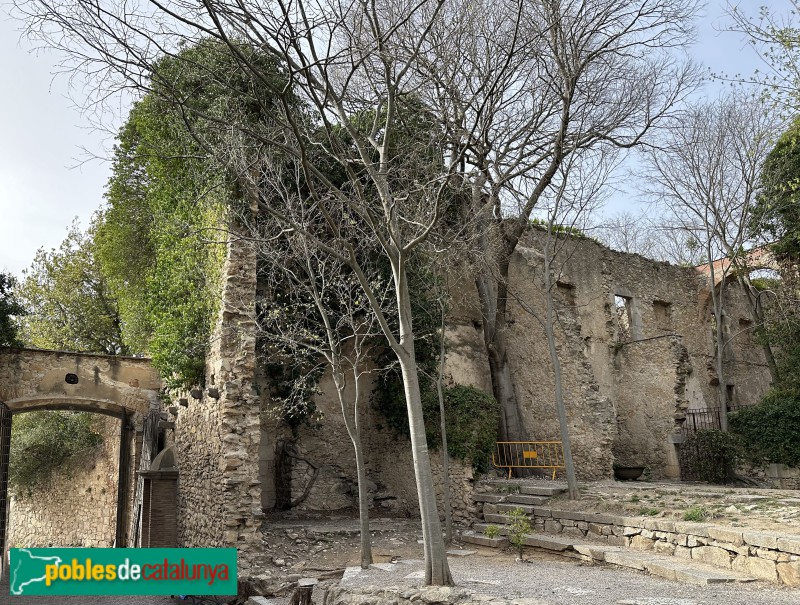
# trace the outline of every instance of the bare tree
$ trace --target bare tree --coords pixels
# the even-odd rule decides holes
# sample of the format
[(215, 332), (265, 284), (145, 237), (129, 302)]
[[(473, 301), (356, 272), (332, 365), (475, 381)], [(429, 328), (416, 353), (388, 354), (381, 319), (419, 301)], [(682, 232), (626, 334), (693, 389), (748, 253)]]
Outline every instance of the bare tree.
[[(82, 70), (96, 86), (86, 106), (97, 108), (118, 93), (157, 93), (187, 116), (187, 128), (192, 128), (192, 118), (203, 118), (209, 129), (193, 132), (201, 144), (228, 169), (247, 201), (286, 229), (307, 234), (309, 243), (352, 270), (401, 369), (408, 412), (423, 533), (427, 583), (451, 584), (435, 499), (422, 415), (407, 272), (408, 263), (440, 221), (451, 176), (461, 164), (464, 153), (436, 128), (416, 128), (423, 136), (402, 137), (403, 129), (426, 116), (412, 100), (427, 84), (416, 65), (431, 44), (431, 30), (448, 19), (444, 2), (422, 0), (416, 3), (370, 2), (341, 3), (324, 0), (308, 0), (255, 3), (207, 0), (200, 4), (179, 0), (167, 6), (152, 0), (131, 9), (121, 0), (18, 0), (17, 11), (27, 20), (29, 35), (65, 53), (65, 68)], [(271, 92), (271, 96), (251, 95), (248, 115), (224, 104), (199, 103), (195, 94), (182, 94), (175, 81), (190, 72), (198, 88), (215, 87), (228, 91), (234, 81), (243, 98), (258, 87), (247, 85), (248, 79)], [(386, 313), (362, 266), (358, 247), (366, 240), (376, 242), (391, 271), (394, 295), (390, 313)], [(286, 199), (263, 193), (271, 165), (289, 163), (303, 178), (303, 196)], [(235, 64), (204, 64), (185, 51), (207, 40)], [(461, 129), (470, 140), (478, 136), (468, 129)], [(164, 57), (171, 58), (171, 69), (164, 69)], [(252, 120), (254, 106), (260, 119)], [(358, 236), (350, 224), (362, 230)]]
[(796, 114), (800, 106), (800, 32), (797, 21), (800, 10), (800, 0), (784, 0), (782, 10), (775, 6), (759, 5), (756, 11), (752, 11), (757, 5), (730, 0), (727, 4), (727, 11), (732, 21), (729, 29), (743, 33), (763, 61), (765, 68), (748, 75), (717, 75), (721, 79), (754, 85), (775, 101), (778, 111), (784, 111), (788, 114)]
[[(763, 102), (738, 90), (730, 94), (712, 102), (694, 104), (671, 128), (664, 140), (662, 149), (647, 154), (645, 179), (648, 196), (665, 207), (673, 228), (681, 231), (698, 243), (706, 260), (703, 268), (707, 275), (714, 323), (715, 363), (719, 386), (718, 391), (721, 429), (727, 431), (727, 397), (725, 373), (726, 323), (726, 289), (731, 277), (735, 277), (750, 299), (750, 310), (757, 325), (763, 324), (755, 298), (755, 290), (749, 282), (748, 254), (746, 250), (751, 229), (751, 213), (759, 185), (760, 169), (779, 124)], [(770, 368), (775, 370), (770, 347), (765, 344), (765, 352)]]
[[(305, 350), (324, 362), (331, 373), (346, 430), (353, 446), (357, 475), (361, 546), (361, 567), (367, 569), (372, 562), (371, 539), (369, 527), (369, 499), (361, 429), (362, 378), (372, 370), (372, 364), (381, 334), (376, 315), (365, 301), (360, 285), (350, 269), (340, 261), (322, 252), (301, 233), (285, 233), (277, 224), (265, 230), (263, 220), (257, 229), (258, 252), (266, 265), (268, 300), (264, 302), (259, 322), (262, 336), (292, 350)], [(385, 287), (376, 291), (382, 304), (390, 297)], [(376, 284), (381, 277), (371, 274), (371, 283)]]
[(648, 220), (645, 212), (635, 214), (629, 211), (622, 211), (605, 218), (591, 230), (591, 234), (611, 249), (627, 253), (634, 253), (652, 257), (655, 247), (653, 226)]
[(483, 313), (484, 337), (495, 397), (502, 407), (500, 435), (507, 440), (524, 440), (527, 436), (515, 390), (506, 340), (509, 260), (527, 229), (533, 212), (559, 185), (559, 179), (567, 174), (560, 169), (568, 157), (591, 149), (619, 150), (639, 145), (650, 130), (662, 122), (697, 82), (696, 70), (670, 52), (686, 43), (695, 6), (694, 0), (602, 0), (588, 4), (577, 0), (524, 2), (501, 2), (458, 0), (444, 4), (442, 10), (449, 18), (436, 23), (416, 65), (433, 85), (423, 91), (425, 100), (448, 133), (454, 150), (464, 150), (456, 181), (461, 185), (460, 212), (473, 218), (472, 236), (477, 245), (473, 263), (478, 269), (476, 287)]

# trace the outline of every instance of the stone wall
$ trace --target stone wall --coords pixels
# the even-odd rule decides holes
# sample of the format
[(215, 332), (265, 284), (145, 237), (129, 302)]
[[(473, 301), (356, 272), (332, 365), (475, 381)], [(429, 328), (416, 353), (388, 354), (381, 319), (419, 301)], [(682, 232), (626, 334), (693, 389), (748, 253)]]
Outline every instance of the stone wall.
[[(311, 426), (299, 426), (294, 437), (287, 430), (282, 433), (282, 440), (293, 442), (291, 493), (292, 500), (298, 502), (295, 510), (308, 511), (334, 510), (357, 507), (358, 492), (353, 445), (347, 433), (330, 374), (326, 373), (319, 382), (320, 393), (315, 399), (318, 417)], [(374, 408), (368, 400), (372, 385), (372, 375), (364, 375), (360, 389), (363, 397), (359, 407), (362, 445), (364, 449), (369, 491), (373, 506), (379, 511), (394, 514), (417, 516), (418, 512), (416, 485), (410, 444), (407, 438), (397, 435), (385, 425), (385, 419)], [(468, 522), (475, 512), (471, 502), (472, 482), (472, 470), (469, 462), (450, 460), (451, 502), (454, 509), (454, 518)], [(441, 453), (433, 451), (431, 455), (431, 465), (440, 505), (443, 498)], [(353, 397), (353, 385), (348, 385), (346, 396)]]
[(29, 493), (23, 492), (11, 496), (10, 506), (8, 547), (46, 547), (50, 546), (111, 547), (115, 541), (120, 420), (98, 416), (96, 422), (97, 431), (103, 436), (103, 444), (88, 455), (74, 458), (64, 466), (55, 471), (45, 484)]
[[(556, 263), (557, 346), (562, 367), (567, 411), (577, 472), (585, 479), (611, 477), (611, 462), (651, 466), (652, 477), (679, 477), (675, 442), (687, 409), (704, 409), (717, 406), (718, 388), (728, 388), (734, 405), (755, 403), (769, 387), (770, 377), (761, 348), (754, 342), (744, 293), (734, 281), (726, 285), (727, 307), (726, 327), (731, 343), (726, 353), (726, 384), (720, 387), (714, 371), (709, 288), (705, 277), (695, 269), (653, 261), (637, 255), (615, 252), (587, 238), (571, 238), (561, 243)], [(509, 303), (507, 338), (515, 387), (529, 435), (536, 440), (558, 439), (552, 371), (543, 328), (530, 311), (543, 318), (545, 303), (541, 281), (543, 232), (532, 230), (511, 259), (510, 278), (513, 294)], [(486, 375), (485, 361), (474, 356), (474, 368), (461, 368), (461, 375)]]
[(558, 510), (545, 507), (534, 507), (535, 530), (556, 534), (563, 534), (575, 537), (586, 537), (613, 545), (653, 551), (663, 554), (695, 560), (740, 572), (762, 579), (800, 587), (800, 536), (780, 534), (660, 518), (634, 517)]
[(375, 604), (409, 605), (422, 603), (436, 605), (542, 605), (542, 600), (531, 598), (505, 598), (474, 593), (464, 588), (437, 586), (373, 586), (344, 587), (337, 584), (324, 591), (319, 600), (326, 605), (352, 605)]
[(251, 557), (260, 552), (261, 494), (258, 465), (259, 453), (259, 400), (253, 387), (255, 368), (255, 344), (254, 325), (256, 270), (255, 253), (251, 245), (232, 236), (227, 248), (227, 254), (222, 273), (222, 294), (218, 318), (206, 364), (206, 389), (197, 389), (192, 393), (174, 394), (175, 428), (169, 438), (175, 445), (179, 475), (178, 494), (179, 544), (188, 547), (240, 547), (239, 568), (244, 575), (252, 565)]

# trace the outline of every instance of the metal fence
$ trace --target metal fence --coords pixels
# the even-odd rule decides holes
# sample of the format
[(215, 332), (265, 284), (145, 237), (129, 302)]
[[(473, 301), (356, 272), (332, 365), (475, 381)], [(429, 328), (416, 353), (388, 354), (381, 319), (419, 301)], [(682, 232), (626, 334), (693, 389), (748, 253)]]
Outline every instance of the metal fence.
[(565, 469), (562, 441), (527, 441), (525, 442), (497, 442), (492, 456), (493, 467), (507, 469), (509, 478), (512, 476), (513, 469), (544, 469), (552, 471), (552, 478), (555, 479), (557, 470)]
[[(687, 439), (699, 430), (721, 430), (720, 417), (721, 407), (715, 407), (699, 410), (687, 410), (686, 419), (682, 427), (682, 431), (685, 441), (678, 447), (681, 479), (686, 480), (701, 480), (697, 470), (702, 467), (701, 462), (709, 457), (709, 453), (701, 450), (697, 443)], [(743, 405), (732, 405), (728, 407), (728, 414), (751, 406)]]

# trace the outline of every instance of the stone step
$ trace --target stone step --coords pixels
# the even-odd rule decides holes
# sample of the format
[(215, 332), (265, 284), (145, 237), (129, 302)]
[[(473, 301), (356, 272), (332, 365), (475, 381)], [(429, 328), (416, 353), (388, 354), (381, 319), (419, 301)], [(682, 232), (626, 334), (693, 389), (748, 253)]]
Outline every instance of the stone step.
[(534, 507), (530, 505), (521, 504), (513, 503), (504, 503), (502, 504), (497, 504), (497, 512), (501, 514), (505, 513), (509, 513), (519, 508), (524, 514), (531, 515), (534, 511)]
[(556, 496), (566, 492), (566, 488), (557, 485), (553, 486), (537, 485), (520, 485), (520, 493), (524, 495), (528, 495), (548, 497)]
[(500, 494), (486, 493), (476, 493), (472, 495), (473, 502), (492, 503), (498, 503), (504, 501), (504, 496)]
[[(526, 546), (538, 548), (565, 556), (579, 556), (584, 559), (637, 570), (667, 579), (684, 583), (707, 585), (711, 584), (756, 581), (754, 577), (735, 571), (724, 569), (690, 559), (683, 559), (651, 552), (633, 551), (627, 548), (551, 534), (537, 533), (526, 535), (523, 541)], [(489, 539), (482, 535), (490, 523), (475, 523), (471, 532), (476, 544)], [(505, 525), (496, 525), (500, 536), (506, 536), (509, 528)], [(504, 515), (493, 515), (498, 518)], [(503, 538), (494, 538), (499, 541)]]
[(503, 514), (488, 513), (484, 513), (483, 516), (484, 521), (491, 524), (507, 524), (509, 521), (507, 515)]
[(461, 541), (472, 544), (494, 548), (504, 548), (508, 546), (509, 543), (506, 537), (496, 537), (492, 538), (475, 532), (464, 532), (461, 536)]
[(544, 496), (521, 494), (510, 494), (504, 498), (503, 502), (535, 506), (540, 506), (548, 501), (548, 497)]
[(476, 522), (472, 524), (472, 531), (477, 535), (483, 535), (488, 527), (491, 526), (497, 527), (499, 531), (499, 535), (503, 536), (507, 535), (508, 531), (508, 526), (504, 524)]
[(533, 481), (498, 479), (481, 481), (480, 485), (489, 488), (492, 492), (504, 495), (510, 495), (517, 494), (550, 497), (556, 496), (567, 491), (564, 484), (538, 480)]

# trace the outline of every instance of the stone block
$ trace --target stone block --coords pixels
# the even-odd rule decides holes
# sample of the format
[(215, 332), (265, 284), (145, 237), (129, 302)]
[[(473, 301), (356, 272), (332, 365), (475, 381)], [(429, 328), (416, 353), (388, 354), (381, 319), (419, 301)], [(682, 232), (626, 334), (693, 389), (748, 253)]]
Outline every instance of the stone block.
[(731, 554), (726, 550), (721, 548), (709, 546), (700, 546), (692, 549), (692, 559), (711, 564), (720, 567), (729, 569), (731, 565)]
[(665, 541), (656, 541), (653, 546), (653, 550), (658, 553), (673, 556), (675, 552), (676, 547), (675, 545)]
[(778, 578), (776, 567), (774, 562), (756, 557), (740, 556), (733, 561), (732, 566), (733, 570), (753, 576), (757, 578), (769, 581), (776, 582)]
[(687, 559), (691, 559), (692, 555), (691, 556), (692, 549), (682, 546), (676, 546), (673, 556), (680, 558)]
[(708, 537), (708, 525), (694, 522), (676, 521), (675, 524), (675, 532), (682, 533), (692, 536)]
[(760, 558), (776, 562), (779, 560), (779, 553), (776, 551), (768, 549), (763, 549), (759, 548), (755, 549), (751, 556), (756, 556)]
[(789, 562), (784, 562), (782, 563), (777, 563), (776, 569), (781, 582), (789, 586), (796, 587), (800, 586), (800, 563), (796, 562), (791, 563)]
[(629, 546), (630, 542), (630, 539), (623, 536), (609, 535), (607, 539), (609, 545), (625, 547)]
[(777, 541), (777, 549), (781, 551), (786, 552), (793, 554), (800, 554), (800, 538), (789, 538), (779, 537)]
[(622, 535), (628, 537), (635, 536), (640, 534), (642, 530), (640, 527), (630, 526), (625, 526), (622, 532)]
[(552, 519), (547, 519), (544, 524), (544, 528), (547, 533), (557, 534), (561, 533), (563, 529), (563, 525), (559, 521)]
[(744, 531), (742, 534), (744, 541), (748, 544), (762, 548), (777, 550), (778, 535), (765, 532)]
[(587, 533), (598, 536), (603, 535), (603, 530), (605, 526), (599, 524), (593, 523), (587, 523)]
[(734, 529), (716, 526), (710, 526), (708, 529), (708, 537), (718, 542), (724, 542), (729, 543), (735, 546), (741, 546), (744, 544), (743, 533), (742, 531), (738, 531)]
[(573, 537), (581, 538), (585, 537), (586, 533), (577, 527), (565, 527), (562, 531), (562, 535)]
[(649, 538), (644, 537), (640, 535), (636, 535), (631, 538), (630, 547), (635, 550), (652, 550), (654, 546), (655, 541)]

